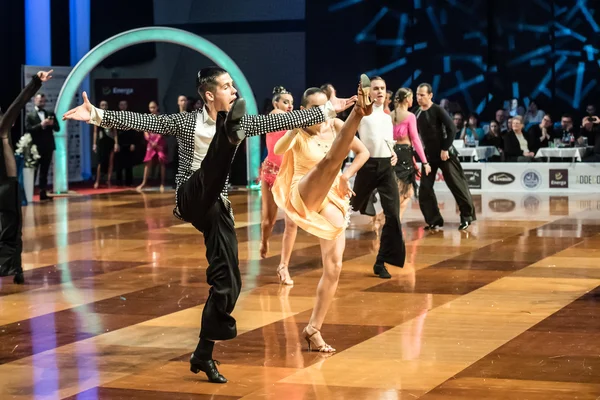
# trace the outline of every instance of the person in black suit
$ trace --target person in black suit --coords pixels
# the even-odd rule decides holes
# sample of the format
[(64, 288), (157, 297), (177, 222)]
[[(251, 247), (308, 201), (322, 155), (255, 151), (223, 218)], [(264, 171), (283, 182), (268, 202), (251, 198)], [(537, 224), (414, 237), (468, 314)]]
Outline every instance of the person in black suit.
[(53, 153), (55, 149), (54, 132), (59, 131), (59, 125), (55, 115), (53, 112), (45, 110), (46, 99), (44, 94), (39, 93), (34, 97), (35, 110), (26, 115), (26, 131), (31, 134), (33, 143), (37, 146), (38, 153), (41, 157), (39, 160), (39, 178), (40, 200), (52, 200), (47, 194), (48, 178), (49, 167), (52, 161)]
[(539, 149), (549, 147), (549, 142), (555, 137), (553, 126), (553, 122), (550, 114), (546, 114), (543, 118), (541, 123), (530, 127), (527, 133), (527, 140), (529, 144), (529, 149), (532, 153), (536, 154)]

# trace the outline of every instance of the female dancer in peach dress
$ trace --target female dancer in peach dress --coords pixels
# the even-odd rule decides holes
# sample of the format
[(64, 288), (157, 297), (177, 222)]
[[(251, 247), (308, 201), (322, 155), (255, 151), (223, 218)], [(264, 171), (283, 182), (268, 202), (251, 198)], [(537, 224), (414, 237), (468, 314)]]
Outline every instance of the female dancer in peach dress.
[[(307, 327), (303, 330), (302, 334), (308, 343), (309, 352), (313, 346), (319, 352), (331, 353), (336, 351), (321, 338), (320, 330), (337, 288), (342, 265), (343, 254), (345, 247), (345, 230), (349, 214), (349, 198), (353, 193), (348, 184), (348, 179), (355, 174), (369, 158), (369, 153), (366, 148), (355, 136), (361, 119), (372, 112), (372, 104), (368, 94), (370, 90), (370, 80), (363, 74), (359, 88), (358, 100), (345, 123), (338, 119), (301, 130), (288, 131), (277, 143), (274, 150), (277, 155), (285, 153), (281, 167), (272, 190), (275, 202), (296, 224), (306, 231), (320, 238), (323, 267), (323, 273), (317, 288), (316, 303)], [(320, 88), (310, 88), (304, 94), (302, 100), (302, 108), (308, 108), (324, 105), (327, 101), (327, 96)], [(342, 175), (340, 171), (342, 164), (351, 149), (356, 155), (355, 159)]]
[(413, 102), (413, 94), (410, 88), (399, 88), (394, 97), (395, 108), (391, 114), (393, 127), (393, 136), (396, 143), (394, 147), (398, 160), (394, 168), (397, 178), (400, 197), (400, 220), (401, 220), (410, 200), (416, 191), (416, 176), (418, 172), (418, 168), (413, 157), (413, 153), (416, 152), (424, 166), (427, 175), (432, 171), (427, 161), (417, 129), (416, 118), (414, 114), (408, 111)]
[[(269, 247), (269, 239), (276, 221), (278, 208), (275, 202), (271, 191), (282, 162), (282, 156), (274, 153), (274, 147), (277, 142), (287, 131), (279, 131), (266, 134), (266, 142), (268, 154), (261, 168), (262, 221), (261, 222), (261, 239), (260, 252), (261, 258), (266, 258)], [(285, 221), (285, 228), (282, 240), (281, 254), (281, 258), (277, 273), (280, 283), (287, 285), (293, 285), (293, 281), (290, 277), (288, 267), (297, 233), (297, 226), (286, 214)], [(274, 96), (272, 101), (274, 109), (270, 114), (288, 112), (293, 111), (293, 97), (283, 86), (278, 86), (273, 89)]]

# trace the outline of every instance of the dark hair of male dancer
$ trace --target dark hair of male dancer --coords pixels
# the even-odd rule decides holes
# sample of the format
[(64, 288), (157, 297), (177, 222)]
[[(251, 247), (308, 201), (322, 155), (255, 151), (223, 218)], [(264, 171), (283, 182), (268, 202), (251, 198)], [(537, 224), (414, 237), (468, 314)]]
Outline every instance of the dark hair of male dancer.
[(445, 182), (452, 193), (458, 205), (461, 216), (461, 223), (458, 230), (466, 230), (471, 223), (476, 219), (473, 203), (466, 178), (458, 158), (458, 153), (452, 145), (457, 129), (449, 115), (438, 105), (432, 102), (433, 94), (431, 84), (423, 83), (418, 86), (416, 95), (419, 106), (415, 111), (418, 129), (425, 148), (425, 153), (431, 167), (431, 173), (426, 175), (424, 169), (421, 174), (421, 183), (419, 191), (419, 204), (429, 229), (435, 229), (444, 225), (444, 221), (439, 209), (437, 200), (433, 187), (438, 169), (441, 169)]
[(17, 175), (17, 168), (11, 141), (10, 131), (21, 111), (26, 104), (41, 87), (43, 82), (51, 79), (52, 70), (45, 72), (41, 71), (37, 73), (14, 101), (4, 114), (0, 109), (0, 143), (2, 147), (0, 169), (0, 276), (7, 276), (14, 275), (13, 282), (17, 284), (24, 284), (21, 256), (22, 252), (22, 220), (20, 190)]
[[(178, 142), (179, 162), (177, 181), (175, 216), (192, 224), (196, 229), (204, 234), (206, 257), (209, 263), (206, 273), (208, 283), (211, 287), (203, 310), (199, 344), (190, 359), (190, 370), (195, 373), (203, 371), (212, 383), (227, 383), (224, 376), (220, 374), (212, 357), (214, 341), (229, 340), (237, 336), (236, 320), (231, 316), (241, 290), (241, 279), (238, 256), (238, 245), (231, 205), (226, 194), (227, 183), (230, 167), (238, 146), (245, 137), (315, 125), (335, 117), (336, 113), (353, 105), (354, 99), (338, 99), (335, 103), (329, 102), (324, 106), (306, 110), (278, 114), (246, 116), (245, 100), (237, 97), (237, 90), (230, 75), (221, 67), (208, 67), (199, 71), (196, 78), (197, 90), (205, 106), (192, 112), (167, 115), (143, 114), (124, 111), (99, 110), (91, 105), (84, 91), (83, 96), (84, 104), (66, 113), (63, 118), (79, 120), (110, 128), (124, 128), (176, 136)], [(199, 133), (204, 138), (212, 138), (208, 143), (204, 140), (196, 139)]]
[(399, 216), (400, 199), (393, 167), (398, 158), (393, 150), (393, 127), (392, 120), (389, 114), (385, 113), (386, 89), (386, 81), (382, 78), (377, 76), (371, 78), (370, 94), (374, 104), (372, 113), (362, 119), (358, 128), (359, 137), (370, 153), (370, 157), (357, 173), (353, 188), (355, 195), (351, 199), (352, 208), (359, 211), (363, 214), (367, 214), (367, 205), (373, 191), (377, 188), (385, 217), (385, 222), (381, 234), (379, 251), (373, 268), (374, 274), (383, 279), (390, 279), (391, 275), (386, 268), (385, 263), (401, 267), (405, 264), (405, 248)]

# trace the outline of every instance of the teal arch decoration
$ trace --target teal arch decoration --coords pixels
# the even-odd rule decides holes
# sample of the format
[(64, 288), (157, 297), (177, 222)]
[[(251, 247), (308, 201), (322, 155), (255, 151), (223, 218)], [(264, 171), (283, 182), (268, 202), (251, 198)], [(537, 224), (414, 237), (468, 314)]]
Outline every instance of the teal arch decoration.
[[(248, 114), (257, 114), (258, 110), (252, 90), (247, 80), (235, 62), (221, 49), (209, 41), (197, 35), (180, 29), (165, 27), (146, 27), (126, 31), (112, 37), (99, 44), (87, 53), (76, 65), (67, 78), (61, 90), (58, 98), (55, 112), (59, 118), (71, 108), (72, 100), (83, 81), (98, 64), (113, 53), (133, 45), (150, 42), (163, 42), (175, 44), (187, 47), (200, 53), (210, 59), (217, 65), (227, 70), (236, 84), (241, 96), (245, 98)], [(60, 124), (60, 130), (54, 134), (56, 145), (54, 167), (54, 192), (59, 193), (68, 193), (68, 187), (68, 138), (66, 134), (66, 124)], [(251, 137), (246, 140), (248, 185), (252, 186), (257, 178), (260, 161), (260, 137)]]

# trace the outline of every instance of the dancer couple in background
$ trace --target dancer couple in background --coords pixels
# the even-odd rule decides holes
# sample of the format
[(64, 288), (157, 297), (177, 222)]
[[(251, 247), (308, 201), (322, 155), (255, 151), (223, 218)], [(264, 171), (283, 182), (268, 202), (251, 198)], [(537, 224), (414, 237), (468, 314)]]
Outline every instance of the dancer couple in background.
[[(245, 101), (238, 96), (229, 73), (217, 66), (199, 70), (197, 77), (197, 89), (205, 104), (203, 108), (192, 112), (169, 115), (142, 114), (125, 111), (100, 110), (91, 105), (85, 92), (83, 104), (65, 113), (63, 120), (81, 120), (104, 128), (129, 129), (176, 136), (179, 147), (179, 166), (177, 181), (175, 216), (190, 223), (204, 235), (208, 263), (207, 281), (211, 287), (204, 307), (199, 342), (190, 359), (190, 370), (195, 373), (203, 371), (211, 382), (226, 383), (226, 379), (218, 370), (213, 355), (214, 341), (234, 339), (237, 335), (236, 320), (231, 316), (241, 289), (237, 239), (231, 205), (225, 193), (230, 166), (239, 145), (245, 137), (284, 130), (315, 126), (335, 118), (336, 114), (352, 106), (357, 98), (337, 99), (297, 111), (255, 116), (246, 115)], [(341, 130), (332, 143), (327, 156), (298, 182), (296, 194), (300, 196), (307, 210), (318, 210), (326, 198), (348, 152), (361, 116), (371, 111), (363, 95), (354, 107), (348, 127)], [(341, 217), (345, 215), (342, 211), (326, 206), (322, 211), (332, 218), (331, 226), (336, 226), (335, 232), (343, 233)], [(319, 350), (324, 348), (314, 329), (306, 328), (306, 336)], [(338, 190), (347, 190), (343, 185)], [(336, 267), (340, 264), (333, 260)]]
[[(427, 229), (434, 230), (444, 226), (444, 221), (439, 209), (437, 199), (433, 189), (438, 169), (442, 171), (446, 184), (453, 195), (459, 207), (461, 221), (458, 230), (466, 230), (476, 218), (471, 194), (456, 150), (452, 145), (457, 129), (449, 115), (438, 105), (432, 102), (433, 92), (430, 84), (424, 83), (418, 86), (417, 93), (418, 107), (414, 110), (414, 114), (408, 111), (413, 105), (413, 92), (407, 88), (398, 89), (394, 97), (394, 109), (391, 114), (395, 144), (394, 149), (398, 158), (395, 168), (401, 199), (400, 204), (400, 219), (401, 219), (413, 195), (417, 193), (416, 172), (417, 165), (413, 160), (413, 154), (416, 153), (421, 161), (419, 200), (419, 206), (427, 224)], [(383, 277), (390, 275), (382, 270)], [(366, 212), (367, 205), (361, 212), (371, 214)], [(385, 201), (382, 197), (382, 208)]]

